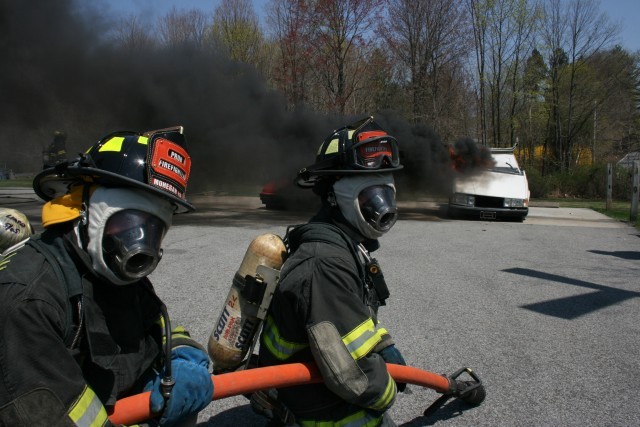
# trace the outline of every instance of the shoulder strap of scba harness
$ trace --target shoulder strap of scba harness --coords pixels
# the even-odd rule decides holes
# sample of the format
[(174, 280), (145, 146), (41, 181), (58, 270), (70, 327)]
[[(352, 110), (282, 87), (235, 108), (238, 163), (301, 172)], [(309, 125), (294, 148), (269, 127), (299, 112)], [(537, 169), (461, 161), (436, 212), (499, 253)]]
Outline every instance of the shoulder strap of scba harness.
[[(375, 258), (372, 258), (362, 244), (354, 244), (352, 240), (338, 227), (334, 225), (326, 223), (315, 223), (302, 224), (305, 226), (312, 226), (316, 225), (319, 229), (329, 229), (334, 232), (318, 233), (314, 234), (312, 240), (336, 244), (342, 246), (346, 245), (353, 257), (357, 266), (359, 275), (366, 287), (370, 284), (375, 292), (374, 300), (377, 296), (378, 305), (386, 305), (385, 301), (390, 295), (390, 293), (383, 275), (379, 264)], [(301, 225), (291, 225), (287, 227), (285, 238), (283, 239), (289, 255), (293, 252), (289, 244), (289, 236), (290, 232)]]
[(73, 317), (72, 298), (82, 296), (82, 286), (80, 276), (70, 271), (66, 274), (64, 273), (61, 265), (67, 265), (73, 262), (67, 258), (66, 253), (60, 254), (55, 254), (46, 244), (41, 241), (39, 237), (35, 237), (26, 242), (26, 245), (32, 247), (44, 257), (52, 268), (58, 281), (63, 284), (66, 291), (65, 300), (69, 302), (65, 308), (66, 318), (65, 327), (63, 337), (65, 344), (71, 348), (74, 341), (74, 337), (72, 333), (73, 329)]

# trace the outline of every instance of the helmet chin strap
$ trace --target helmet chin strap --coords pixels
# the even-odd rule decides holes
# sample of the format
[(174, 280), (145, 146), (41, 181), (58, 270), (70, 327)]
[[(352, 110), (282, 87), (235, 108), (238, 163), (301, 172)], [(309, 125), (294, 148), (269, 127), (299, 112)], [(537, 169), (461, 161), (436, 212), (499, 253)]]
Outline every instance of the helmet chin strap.
[(81, 217), (79, 228), (79, 235), (81, 246), (83, 251), (88, 252), (89, 235), (88, 231), (89, 225), (89, 216), (90, 194), (90, 187), (89, 183), (83, 183), (82, 202), (82, 208), (80, 213)]
[(327, 195), (326, 199), (328, 204), (331, 208), (337, 207), (337, 203), (335, 195), (335, 193), (331, 192), (330, 191)]

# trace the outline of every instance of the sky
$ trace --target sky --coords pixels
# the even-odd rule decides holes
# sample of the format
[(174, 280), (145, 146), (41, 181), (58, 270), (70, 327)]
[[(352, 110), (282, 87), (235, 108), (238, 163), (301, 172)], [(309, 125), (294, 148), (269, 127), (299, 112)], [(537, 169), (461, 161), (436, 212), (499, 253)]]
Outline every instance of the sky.
[[(619, 22), (622, 28), (620, 35), (620, 44), (631, 52), (640, 51), (640, 0), (601, 0), (600, 5), (602, 11), (607, 12), (612, 21)], [(162, 16), (174, 7), (179, 10), (199, 9), (205, 11), (214, 9), (220, 0), (102, 0), (116, 11), (120, 11), (125, 14), (136, 14)], [(268, 0), (253, 0), (254, 6), (258, 15), (263, 15), (263, 9)]]
[(619, 22), (622, 28), (620, 35), (621, 39), (620, 44), (627, 49), (633, 52), (640, 50), (640, 1), (636, 0), (606, 0), (601, 3), (601, 9), (606, 12), (613, 21)]

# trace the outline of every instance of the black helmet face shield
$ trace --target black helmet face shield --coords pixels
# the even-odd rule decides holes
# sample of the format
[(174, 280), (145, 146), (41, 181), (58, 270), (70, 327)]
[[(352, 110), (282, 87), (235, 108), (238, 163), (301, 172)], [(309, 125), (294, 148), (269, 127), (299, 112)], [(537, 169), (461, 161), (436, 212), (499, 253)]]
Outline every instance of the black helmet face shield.
[(126, 281), (137, 280), (150, 274), (156, 267), (162, 256), (161, 244), (166, 231), (166, 225), (161, 219), (151, 214), (142, 211), (131, 209), (126, 209), (115, 213), (106, 221), (102, 242), (103, 257), (106, 264), (119, 278)]
[(378, 232), (385, 233), (391, 229), (396, 222), (398, 214), (395, 197), (395, 192), (393, 188), (387, 185), (375, 185), (366, 188), (359, 193), (358, 197), (358, 201), (361, 213), (366, 222)]

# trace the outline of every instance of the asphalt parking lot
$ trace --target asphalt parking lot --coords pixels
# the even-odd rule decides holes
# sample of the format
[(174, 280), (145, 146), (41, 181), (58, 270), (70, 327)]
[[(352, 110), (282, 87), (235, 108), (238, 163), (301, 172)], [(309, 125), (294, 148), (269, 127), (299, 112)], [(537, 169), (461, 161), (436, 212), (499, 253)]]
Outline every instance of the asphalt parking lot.
[[(410, 385), (409, 392), (400, 395), (390, 413), (399, 426), (640, 426), (640, 414), (637, 409), (640, 331), (640, 231), (587, 209), (533, 208), (524, 223), (450, 220), (440, 214), (441, 206), (427, 202), (401, 204), (401, 218), (392, 231), (381, 239), (382, 247), (375, 255), (381, 265), (392, 293), (387, 305), (380, 310), (380, 320), (392, 334), (410, 365), (445, 375), (465, 366), (472, 367), (486, 385), (487, 397), (483, 404), (471, 409), (453, 400), (429, 418), (421, 413), (439, 395), (431, 390)], [(205, 343), (215, 323), (233, 277), (252, 238), (267, 232), (283, 235), (287, 225), (305, 222), (308, 213), (265, 211), (257, 198), (234, 198), (197, 195), (191, 198), (199, 211), (176, 217), (164, 243), (165, 257), (151, 277), (158, 292), (168, 306), (175, 323), (184, 324), (198, 341)], [(245, 397), (235, 397), (213, 402), (199, 416), (199, 426), (263, 426), (263, 420), (252, 413)], [(32, 218), (37, 218), (41, 204), (26, 192), (7, 194), (0, 191), (0, 205), (21, 208)]]
[[(181, 224), (238, 225), (266, 222), (287, 224), (304, 221), (310, 213), (302, 211), (273, 211), (265, 209), (258, 197), (240, 197), (196, 194), (189, 198), (197, 208), (196, 212), (175, 217), (175, 225)], [(620, 228), (628, 225), (589, 209), (574, 208), (540, 207), (530, 207), (530, 211), (523, 225), (556, 225), (574, 227)], [(28, 216), (37, 230), (41, 230), (39, 222), (42, 202), (30, 188), (0, 188), (0, 206), (12, 207), (20, 210)], [(444, 205), (429, 201), (399, 202), (400, 220), (431, 221), (447, 220)]]

